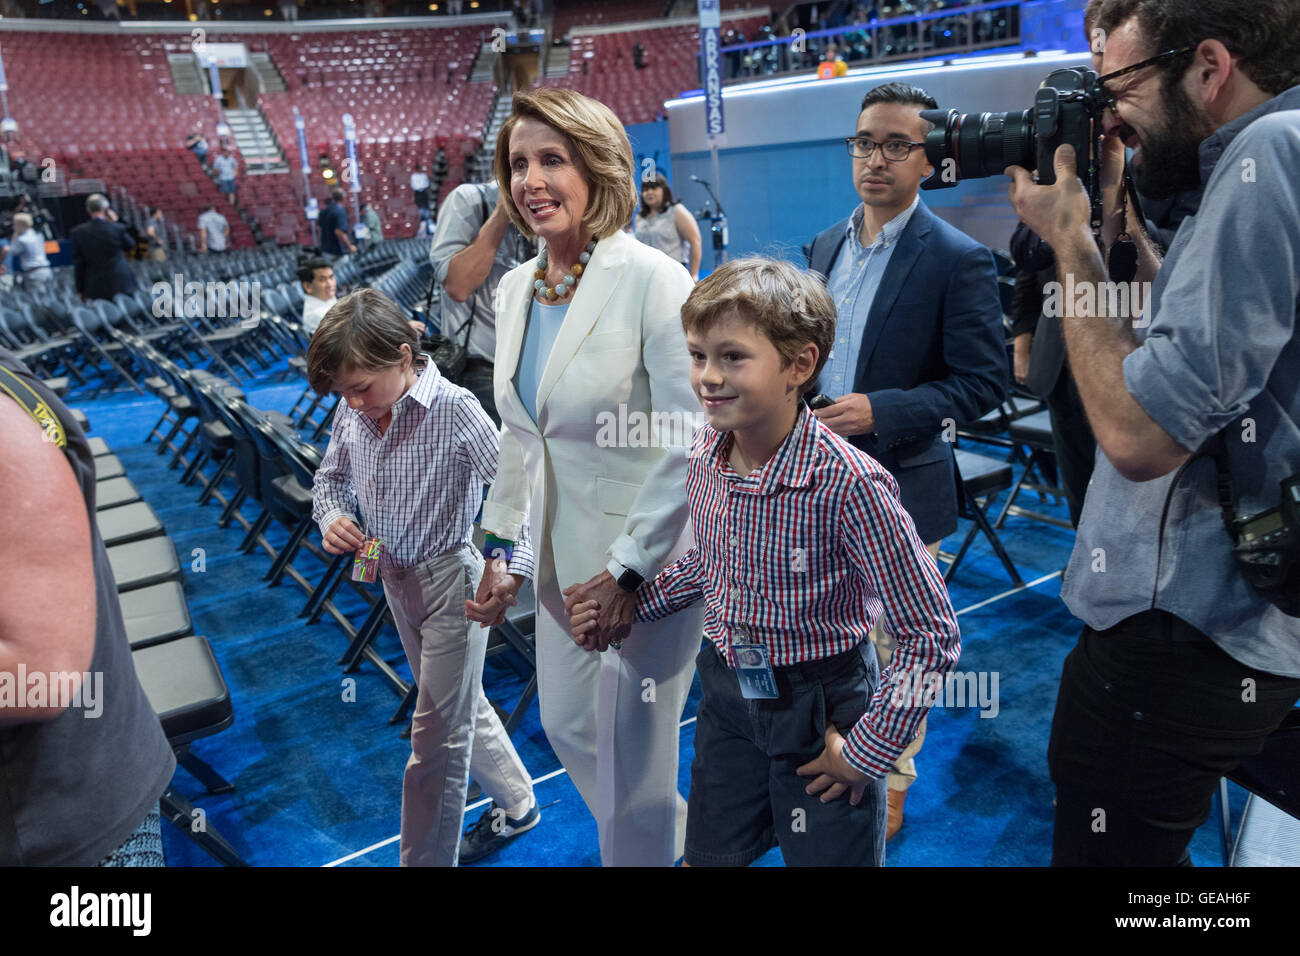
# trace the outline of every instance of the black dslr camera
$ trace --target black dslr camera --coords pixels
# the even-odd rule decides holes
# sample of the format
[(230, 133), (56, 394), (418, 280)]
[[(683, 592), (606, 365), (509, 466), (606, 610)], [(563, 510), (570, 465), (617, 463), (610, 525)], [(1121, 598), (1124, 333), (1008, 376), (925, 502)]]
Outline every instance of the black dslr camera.
[(1101, 120), (1106, 100), (1096, 72), (1086, 68), (1065, 68), (1050, 73), (1036, 92), (1032, 110), (992, 113), (962, 114), (955, 110), (922, 110), (920, 116), (935, 125), (925, 138), (925, 153), (936, 172), (921, 185), (925, 189), (950, 188), (960, 180), (1002, 175), (1006, 167), (1014, 164), (1038, 173), (1038, 183), (1049, 185), (1055, 182), (1053, 159), (1058, 146), (1069, 143), (1075, 150), (1078, 175), (1091, 195), (1097, 196), (1095, 171), (1099, 169)]
[[(1248, 518), (1229, 521), (1230, 511), (1225, 508), (1225, 522), (1233, 542), (1233, 553), (1239, 570), (1257, 592), (1289, 616), (1300, 617), (1300, 475), (1294, 475), (1281, 482), (1282, 496), (1280, 505)], [(1221, 470), (1220, 478), (1222, 490), (1223, 474)]]

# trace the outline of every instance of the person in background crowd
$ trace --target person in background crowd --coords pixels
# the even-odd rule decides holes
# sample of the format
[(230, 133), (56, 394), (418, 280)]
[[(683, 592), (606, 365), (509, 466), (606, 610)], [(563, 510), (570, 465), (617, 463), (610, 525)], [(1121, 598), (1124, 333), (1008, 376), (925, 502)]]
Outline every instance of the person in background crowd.
[(45, 251), (45, 237), (34, 228), (32, 216), (26, 212), (15, 214), (13, 218), (13, 238), (14, 254), (22, 266), (24, 288), (35, 297), (44, 297), (54, 277)]
[(131, 293), (136, 287), (136, 280), (126, 260), (125, 253), (135, 250), (136, 244), (111, 208), (108, 199), (101, 194), (94, 194), (86, 199), (86, 209), (91, 218), (71, 231), (69, 238), (73, 250), (76, 292), (83, 299), (112, 299), (118, 292)]
[(187, 136), (185, 143), (186, 148), (192, 151), (202, 166), (207, 167), (207, 159), (209, 148), (207, 141), (201, 131), (201, 124), (196, 123), (193, 130)]
[(365, 203), (361, 205), (362, 219), (368, 229), (368, 242), (372, 245), (384, 239), (381, 219), (371, 203)]
[(669, 183), (663, 173), (658, 173), (652, 178), (643, 180), (641, 186), (641, 203), (634, 225), (634, 232), (638, 240), (663, 252), (687, 268), (693, 280), (698, 281), (702, 250), (702, 241), (697, 222), (684, 205), (674, 200)]
[(167, 239), (165, 218), (161, 207), (154, 207), (150, 208), (146, 228), (150, 256), (157, 262), (165, 262), (167, 258)]
[(310, 336), (315, 332), (324, 316), (336, 302), (336, 281), (332, 265), (323, 257), (314, 257), (304, 261), (299, 265), (298, 274), (304, 294), (302, 321), (302, 329)]
[(203, 253), (212, 252), (223, 252), (227, 250), (229, 242), (229, 224), (227, 219), (210, 204), (205, 204), (203, 212), (198, 218), (197, 223), (199, 231), (199, 252)]
[(323, 255), (331, 261), (335, 261), (345, 254), (355, 254), (357, 249), (351, 238), (348, 217), (344, 206), (345, 192), (339, 188), (333, 188), (330, 194), (330, 200), (320, 214), (318, 222), (320, 237), (320, 245)]
[(417, 169), (410, 175), (410, 186), (412, 190), (414, 201), (419, 210), (429, 210), (429, 194), (430, 180), (428, 174), (421, 169)]
[(842, 77), (846, 75), (848, 69), (847, 64), (842, 58), (838, 56), (837, 49), (834, 43), (827, 43), (822, 61), (818, 64), (817, 75), (819, 79), (826, 79)]
[[(815, 237), (810, 252), (810, 268), (826, 277), (839, 314), (834, 350), (828, 357), (819, 389), (836, 401), (815, 413), (830, 429), (879, 461), (898, 482), (900, 497), (932, 557), (937, 556), (942, 539), (958, 529), (953, 443), (945, 423), (967, 423), (997, 407), (1004, 397), (1008, 372), (994, 257), (988, 249), (935, 215), (919, 198), (919, 183), (933, 172), (922, 147), (930, 124), (920, 117), (921, 110), (937, 108), (934, 99), (922, 89), (898, 82), (872, 88), (863, 98), (854, 136), (848, 139), (853, 184), (861, 201), (850, 216)], [(924, 743), (925, 721), (888, 776), (889, 836), (901, 828), (907, 791), (917, 778), (914, 756)], [(891, 661), (892, 637), (877, 624), (872, 633), (883, 669)]]
[(444, 294), (439, 332), (458, 343), (468, 340), (468, 359), (460, 384), (472, 391), (490, 417), (500, 426), (494, 395), (494, 360), (496, 352), (495, 290), (504, 275), (536, 254), (535, 245), (522, 235), (506, 211), (498, 183), (461, 184), (446, 197), (430, 249), (435, 281), (441, 285)]
[(219, 153), (213, 160), (212, 164), (218, 175), (218, 190), (226, 195), (230, 204), (234, 205), (236, 201), (237, 189), (237, 183), (236, 178), (239, 171), (239, 160), (232, 150), (223, 145)]

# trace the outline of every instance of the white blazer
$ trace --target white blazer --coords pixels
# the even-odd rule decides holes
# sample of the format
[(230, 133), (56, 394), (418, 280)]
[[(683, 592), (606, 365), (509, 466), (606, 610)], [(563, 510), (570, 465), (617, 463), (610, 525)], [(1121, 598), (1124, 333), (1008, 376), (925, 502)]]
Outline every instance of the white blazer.
[(514, 385), (531, 301), (536, 259), (522, 264), (503, 277), (494, 295), (497, 329), (494, 393), (502, 424), (500, 465), (482, 512), (482, 528), (512, 541), (528, 515), (540, 583), (553, 575), (561, 588), (586, 581), (603, 570), (611, 557), (649, 580), (691, 545), (685, 484), (692, 430), (702, 410), (690, 386), (690, 367), (679, 310), (694, 285), (683, 265), (620, 231), (599, 241), (573, 295), (539, 385), (534, 423)]

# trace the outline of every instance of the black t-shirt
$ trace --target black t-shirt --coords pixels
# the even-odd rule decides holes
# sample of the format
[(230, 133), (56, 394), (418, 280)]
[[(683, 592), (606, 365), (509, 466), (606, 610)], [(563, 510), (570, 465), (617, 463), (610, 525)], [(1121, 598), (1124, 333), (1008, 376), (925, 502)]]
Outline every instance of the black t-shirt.
[[(124, 842), (138, 828), (170, 782), (176, 762), (157, 717), (137, 679), (117, 597), (116, 585), (95, 518), (95, 480), (93, 458), (86, 438), (65, 407), (13, 354), (0, 346), (0, 364), (21, 380), (16, 390), (30, 397), (21, 385), (29, 386), (61, 422), (67, 439), (65, 454), (81, 489), (91, 530), (97, 610), (95, 642), (90, 667), (96, 700), (95, 706), (69, 707), (54, 720), (0, 726), (0, 865), (95, 865)], [(0, 401), (13, 401), (4, 388), (0, 389)]]

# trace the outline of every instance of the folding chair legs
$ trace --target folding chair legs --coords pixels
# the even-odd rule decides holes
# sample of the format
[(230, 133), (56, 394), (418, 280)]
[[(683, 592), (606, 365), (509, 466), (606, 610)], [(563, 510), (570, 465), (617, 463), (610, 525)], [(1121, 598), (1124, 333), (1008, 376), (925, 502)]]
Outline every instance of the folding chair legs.
[(1230, 839), (1231, 833), (1231, 821), (1228, 780), (1224, 776), (1219, 783), (1218, 799), (1220, 812), (1220, 836), (1222, 860), (1222, 864), (1225, 868), (1230, 865), (1231, 857)]
[(145, 440), (145, 444), (149, 443), (158, 433), (171, 414), (171, 408), (164, 403), (165, 407), (162, 415), (156, 423)]
[(192, 484), (201, 468), (211, 459), (206, 449), (200, 449), (194, 457), (187, 467), (180, 480), (181, 485), (187, 486)]
[(308, 623), (316, 623), (325, 606), (344, 579), (345, 570), (351, 559), (351, 555), (345, 553), (336, 556), (304, 607), (298, 616), (308, 618)]
[(961, 546), (943, 576), (945, 583), (949, 582), (974, 539), (977, 531), (982, 531), (1016, 587), (1022, 587), (1024, 582), (1010, 558), (983, 509), (973, 497), (967, 495), (968, 509), (975, 525), (968, 530)]
[(412, 711), (415, 705), (418, 694), (418, 684), (413, 683), (407, 692), (397, 710), (392, 717), (388, 720), (389, 725), (394, 725), (400, 722), (408, 721)]
[[(190, 802), (172, 786), (160, 799), (161, 815), (194, 843), (223, 865), (244, 867), (248, 865), (234, 848), (217, 830), (198, 815)], [(201, 818), (205, 821), (201, 827), (198, 822)]]
[(305, 428), (310, 421), (311, 417), (320, 406), (323, 400), (322, 396), (315, 395), (306, 410), (296, 424), (296, 428)]
[(269, 511), (263, 508), (262, 512), (250, 528), (237, 549), (240, 553), (249, 553), (256, 545), (258, 539), (270, 525), (273, 519)]
[(157, 452), (159, 456), (163, 455), (169, 448), (177, 433), (181, 431), (185, 421), (183, 417), (178, 418), (165, 438), (163, 439)]
[(190, 449), (197, 437), (201, 426), (197, 424), (188, 434), (184, 443), (175, 452), (168, 466), (169, 470), (175, 469), (178, 465), (184, 461), (184, 454)]
[(386, 598), (380, 598), (371, 609), (349, 648), (338, 662), (343, 666), (343, 673), (355, 672), (365, 651), (377, 636), (383, 624), (384, 616), (388, 610)]
[(234, 785), (229, 782), (207, 763), (190, 751), (187, 745), (178, 755), (178, 763), (203, 784), (208, 794), (217, 795), (235, 791)]
[(289, 541), (283, 548), (275, 561), (264, 577), (270, 588), (278, 585), (287, 567), (296, 555), (304, 538), (314, 525), (309, 514), (302, 519), (292, 532)]
[(215, 474), (208, 482), (198, 500), (198, 505), (205, 505), (212, 496), (217, 493), (218, 487), (234, 461), (234, 455), (232, 451), (220, 464)]
[(245, 488), (240, 488), (227, 504), (220, 517), (217, 523), (218, 527), (223, 529), (228, 526), (231, 520), (240, 507), (247, 498), (247, 492)]
[(325, 432), (331, 425), (335, 417), (341, 398), (333, 407), (330, 412), (326, 415), (316, 427), (312, 436), (312, 441), (318, 441), (323, 436)]

